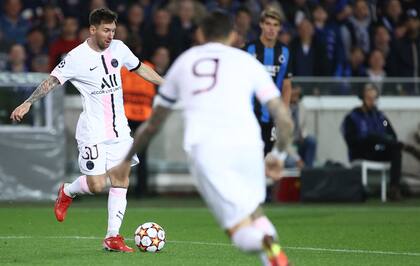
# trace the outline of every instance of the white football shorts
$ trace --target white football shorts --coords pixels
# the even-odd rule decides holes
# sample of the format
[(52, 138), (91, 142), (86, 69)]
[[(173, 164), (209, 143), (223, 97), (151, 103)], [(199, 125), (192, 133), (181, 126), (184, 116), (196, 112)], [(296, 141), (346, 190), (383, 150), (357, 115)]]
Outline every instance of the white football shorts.
[(263, 158), (263, 149), (262, 145), (252, 144), (228, 144), (221, 142), (220, 144), (210, 143), (195, 145), (187, 152), (190, 162), (191, 173), (196, 177), (197, 187), (202, 196), (219, 223), (225, 229), (229, 229), (236, 225), (254, 212), (260, 204), (264, 202), (266, 194), (266, 187)]
[[(104, 174), (109, 170), (119, 164), (124, 159), (132, 145), (134, 139), (130, 138), (120, 139), (117, 138), (96, 144), (84, 144), (82, 143), (78, 145), (79, 152), (79, 156), (78, 160), (81, 173), (88, 175), (100, 175)], [(138, 155), (134, 155), (131, 162), (131, 167), (139, 163), (137, 156)]]

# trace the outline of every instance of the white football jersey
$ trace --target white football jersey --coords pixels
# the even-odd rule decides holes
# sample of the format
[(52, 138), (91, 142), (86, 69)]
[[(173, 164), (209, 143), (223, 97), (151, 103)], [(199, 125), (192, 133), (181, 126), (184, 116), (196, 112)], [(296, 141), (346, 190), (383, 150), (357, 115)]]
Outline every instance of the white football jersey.
[(280, 92), (261, 63), (244, 51), (218, 43), (209, 43), (204, 45), (191, 48), (185, 52), (177, 59), (169, 70), (164, 83), (160, 89), (157, 103), (170, 108), (176, 101), (180, 101), (184, 109), (185, 127), (185, 133), (184, 146), (187, 151), (194, 145), (202, 143), (208, 143), (225, 141), (227, 143), (262, 143), (260, 128), (253, 111), (252, 99), (255, 94), (262, 104), (275, 97), (280, 97)]
[(102, 52), (98, 52), (92, 49), (86, 41), (75, 48), (68, 53), (64, 60), (59, 63), (52, 72), (51, 75), (57, 77), (61, 84), (68, 80), (78, 89), (82, 96), (83, 104), (83, 111), (79, 118), (76, 131), (76, 138), (79, 143), (89, 143), (94, 144), (116, 138), (125, 138), (130, 136), (130, 130), (124, 110), (123, 103), (123, 95), (120, 70), (123, 65), (130, 69), (135, 69), (140, 66), (140, 61), (130, 50), (124, 43), (118, 40), (113, 40), (108, 48)]

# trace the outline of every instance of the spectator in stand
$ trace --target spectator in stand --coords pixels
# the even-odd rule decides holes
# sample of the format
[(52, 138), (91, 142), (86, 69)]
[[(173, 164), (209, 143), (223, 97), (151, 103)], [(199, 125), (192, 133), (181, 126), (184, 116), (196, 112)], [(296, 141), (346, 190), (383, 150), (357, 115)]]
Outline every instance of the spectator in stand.
[(402, 18), (402, 13), (403, 15), (401, 4), (399, 0), (387, 0), (389, 1), (385, 1), (384, 10), (384, 14), (380, 20), (380, 22), (388, 31), (393, 39), (394, 39), (399, 35), (396, 31), (397, 27), (401, 22)]
[(156, 49), (151, 59), (152, 63), (153, 64), (155, 68), (154, 69), (160, 76), (164, 76), (169, 67), (170, 61), (170, 50), (165, 47), (161, 46)]
[(127, 12), (127, 22), (126, 24), (129, 35), (129, 39), (140, 38), (143, 36), (144, 32), (145, 25), (144, 20), (144, 12), (143, 7), (139, 4), (137, 3), (133, 3), (135, 4), (130, 5)]
[(182, 52), (183, 46), (183, 42), (182, 35), (179, 34), (179, 29), (172, 27), (171, 20), (171, 15), (167, 9), (163, 8), (158, 8), (155, 12), (153, 16), (153, 23), (151, 27), (149, 27), (145, 33), (146, 38), (143, 41), (143, 54), (145, 59), (150, 59), (154, 52), (157, 47), (164, 46), (169, 48), (171, 56), (171, 62)]
[(122, 42), (126, 43), (128, 42), (129, 34), (127, 28), (124, 24), (120, 23), (119, 23), (116, 28), (115, 35), (115, 39), (121, 40)]
[[(121, 70), (121, 76), (122, 82), (125, 113), (127, 117), (129, 126), (133, 134), (142, 123), (148, 120), (152, 112), (153, 99), (156, 94), (156, 88), (154, 84), (145, 80), (136, 74), (130, 71), (124, 66)], [(136, 168), (137, 182), (135, 188), (135, 193), (137, 197), (145, 197), (149, 195), (148, 183), (147, 152), (147, 148), (144, 152), (137, 154), (140, 161)], [(154, 65), (147, 61), (143, 61), (143, 63), (154, 69)]]
[(342, 70), (343, 71), (339, 73), (339, 76), (344, 77), (361, 77), (366, 76), (365, 55), (363, 51), (360, 47), (353, 47), (351, 50), (350, 57), (349, 61), (346, 63)]
[(39, 28), (32, 28), (28, 33), (27, 35), (26, 42), (25, 46), (27, 55), (27, 60), (26, 65), (30, 67), (33, 58), (39, 55), (43, 55), (48, 54), (46, 39), (44, 32)]
[(327, 54), (324, 46), (314, 38), (314, 29), (312, 23), (307, 19), (303, 19), (298, 26), (298, 35), (292, 42), (290, 46), (291, 52), (291, 60), (292, 72), (296, 76), (324, 76), (331, 75), (332, 71), (327, 58)]
[(41, 28), (46, 35), (47, 41), (47, 43), (51, 43), (57, 39), (60, 35), (60, 22), (61, 12), (59, 8), (53, 5), (49, 4), (48, 4), (43, 7), (43, 11), (42, 15), (40, 19), (37, 23), (37, 26)]
[(210, 12), (216, 10), (222, 10), (228, 12), (233, 17), (240, 5), (241, 4), (239, 0), (207, 0), (206, 3), (207, 10)]
[(407, 11), (407, 19), (405, 23), (407, 29), (406, 33), (404, 37), (396, 41), (391, 51), (389, 59), (389, 71), (390, 76), (407, 77), (419, 77), (420, 75), (420, 22), (418, 14), (416, 10), (411, 9)]
[(14, 72), (12, 73), (17, 73), (28, 72), (28, 68), (26, 64), (26, 52), (24, 46), (20, 44), (15, 44), (11, 46), (9, 53), (9, 55), (7, 67), (7, 71)]
[(312, 15), (313, 3), (312, 1), (304, 0), (290, 0), (282, 2), (285, 12), (286, 10), (286, 16), (288, 21), (293, 25), (298, 26), (302, 21), (304, 19), (312, 20)]
[(278, 38), (279, 42), (287, 46), (289, 46), (292, 40), (292, 35), (290, 31), (283, 28), (280, 32)]
[(306, 125), (307, 118), (306, 115), (306, 110), (304, 106), (301, 101), (303, 96), (301, 87), (297, 86), (293, 86), (292, 93), (290, 105), (290, 111), (292, 119), (294, 123), (293, 144), (296, 148), (298, 153), (296, 164), (300, 169), (303, 166), (312, 167), (315, 159), (317, 142), (315, 138), (308, 133)]
[(365, 54), (369, 53), (370, 49), (370, 42), (371, 18), (368, 6), (366, 0), (356, 0), (353, 7), (353, 14), (348, 20), (348, 22), (343, 25), (341, 29), (341, 33), (347, 61), (350, 57), (351, 46), (352, 47), (356, 46), (362, 49)]
[(167, 6), (173, 16), (174, 25), (181, 30), (181, 34), (183, 35), (183, 46), (182, 51), (192, 46), (193, 41), (195, 32), (197, 27), (197, 23), (201, 17), (203, 17), (205, 10), (204, 6), (196, 1), (190, 0), (181, 0), (177, 1), (174, 1)]
[(234, 18), (234, 24), (235, 30), (239, 36), (241, 36), (243, 43), (239, 43), (235, 46), (239, 47), (243, 47), (248, 40), (252, 40), (256, 39), (257, 35), (255, 30), (253, 29), (252, 24), (252, 19), (250, 10), (244, 6), (241, 6), (237, 11)]
[(49, 51), (49, 60), (50, 70), (54, 69), (55, 66), (64, 58), (67, 53), (81, 43), (78, 37), (78, 30), (79, 24), (77, 18), (73, 17), (68, 17), (64, 19), (62, 27), (62, 31), (61, 35), (55, 42), (51, 44)]
[(4, 35), (0, 28), (0, 71), (1, 71), (5, 70), (7, 65), (8, 59), (8, 55), (10, 48), (12, 45), (12, 43), (4, 38)]
[(82, 42), (83, 42), (88, 39), (90, 35), (89, 28), (85, 27), (81, 28), (78, 32), (78, 39)]
[(34, 57), (33, 58), (31, 62), (30, 69), (31, 73), (32, 72), (49, 73), (49, 62), (48, 55), (42, 54), (41, 54)]
[(351, 16), (353, 12), (352, 7), (349, 0), (321, 0), (320, 3), (326, 10), (329, 18), (336, 20), (338, 24), (341, 24), (347, 21), (347, 19)]
[(339, 67), (345, 63), (344, 51), (339, 26), (332, 20), (328, 18), (328, 14), (324, 8), (320, 5), (317, 5), (313, 11), (313, 22), (315, 29), (315, 39), (321, 43), (326, 49), (326, 56), (328, 60), (331, 67), (331, 71), (335, 74), (339, 71)]
[(86, 3), (86, 0), (59, 0), (61, 1), (57, 1), (56, 0), (57, 4), (63, 13), (65, 17), (80, 17), (82, 16), (81, 11), (84, 10), (85, 10), (84, 4)]
[(14, 42), (21, 44), (24, 44), (26, 35), (30, 27), (29, 21), (23, 18), (21, 14), (22, 6), (21, 0), (3, 0), (3, 12), (5, 13), (0, 16), (0, 30), (3, 32), (4, 36), (3, 36), (7, 41)]
[(390, 182), (391, 186), (390, 195), (390, 200), (398, 200), (401, 198), (400, 189), (401, 167), (401, 151), (404, 145), (398, 141), (397, 136), (388, 118), (377, 108), (376, 103), (379, 96), (377, 88), (374, 85), (368, 84), (359, 92), (359, 97), (362, 101), (362, 106), (353, 109), (345, 118), (342, 125), (342, 130), (349, 152), (349, 157), (350, 161), (362, 159), (377, 161), (386, 161), (391, 162), (391, 178)]
[(381, 25), (379, 25), (374, 28), (372, 42), (372, 49), (380, 50), (386, 59), (389, 56), (391, 44), (391, 38), (389, 33), (385, 26)]
[(366, 73), (369, 78), (372, 84), (373, 84), (377, 87), (379, 95), (380, 94), (381, 94), (383, 90), (383, 82), (386, 76), (385, 65), (385, 60), (384, 56), (381, 51), (377, 50), (373, 50), (369, 55), (368, 66)]

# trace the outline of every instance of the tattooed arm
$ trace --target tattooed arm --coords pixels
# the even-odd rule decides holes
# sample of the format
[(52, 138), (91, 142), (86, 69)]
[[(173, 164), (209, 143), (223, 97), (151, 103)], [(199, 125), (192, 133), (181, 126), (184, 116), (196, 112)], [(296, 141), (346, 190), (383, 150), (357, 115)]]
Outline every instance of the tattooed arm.
[(38, 100), (43, 97), (56, 87), (56, 86), (60, 84), (59, 80), (55, 77), (53, 76), (49, 76), (48, 78), (41, 82), (41, 83), (35, 90), (30, 97), (26, 100), (19, 106), (13, 111), (10, 117), (13, 121), (18, 122), (19, 122), (23, 119), (24, 115), (28, 112), (32, 104)]

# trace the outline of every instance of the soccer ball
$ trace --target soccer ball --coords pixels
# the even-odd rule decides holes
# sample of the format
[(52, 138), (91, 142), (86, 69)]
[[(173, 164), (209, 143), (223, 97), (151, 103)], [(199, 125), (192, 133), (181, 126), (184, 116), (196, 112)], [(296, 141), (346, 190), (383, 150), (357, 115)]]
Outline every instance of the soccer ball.
[(162, 250), (164, 246), (166, 241), (165, 232), (161, 226), (156, 223), (152, 222), (148, 222), (139, 226), (136, 230), (134, 236), (135, 242), (137, 247), (142, 251), (153, 252), (157, 252)]

